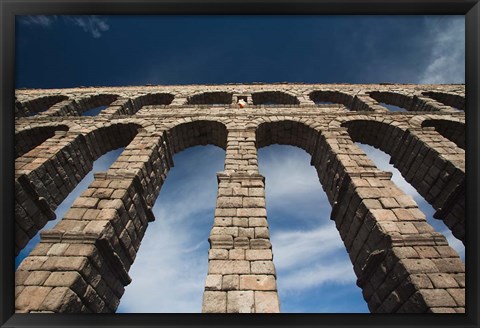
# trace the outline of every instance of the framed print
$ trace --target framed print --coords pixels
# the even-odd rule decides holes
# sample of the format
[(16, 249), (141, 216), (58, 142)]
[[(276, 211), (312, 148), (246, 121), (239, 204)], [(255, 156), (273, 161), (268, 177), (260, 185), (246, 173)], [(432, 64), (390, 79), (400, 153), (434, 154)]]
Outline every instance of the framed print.
[(369, 2), (229, 2), (101, 2), (95, 6), (83, 1), (29, 3), (21, 1), (2, 1), (1, 212), (1, 326), (191, 326), (220, 325), (353, 327), (358, 326), (478, 326), (478, 170), (478, 110), (479, 6), (477, 1)]

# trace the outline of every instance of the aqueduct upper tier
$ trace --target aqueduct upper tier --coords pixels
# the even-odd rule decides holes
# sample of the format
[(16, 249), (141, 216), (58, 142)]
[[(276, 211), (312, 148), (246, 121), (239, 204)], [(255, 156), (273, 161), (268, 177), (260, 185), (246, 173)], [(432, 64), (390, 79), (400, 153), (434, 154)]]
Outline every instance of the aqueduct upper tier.
[[(280, 312), (276, 278), (265, 204), (264, 179), (258, 172), (257, 149), (272, 144), (286, 144), (299, 147), (308, 152), (332, 207), (331, 215), (349, 254), (360, 287), (371, 312), (465, 312), (465, 281), (464, 264), (442, 235), (430, 226), (414, 200), (392, 182), (390, 172), (381, 171), (354, 142), (367, 143), (391, 155), (391, 162), (436, 211), (434, 217), (444, 221), (458, 239), (465, 241), (465, 108), (464, 85), (348, 84), (256, 84), (164, 86), (104, 87), (16, 91), (15, 114), (15, 246), (17, 254), (55, 215), (55, 209), (91, 169), (94, 161), (110, 150), (126, 147), (107, 172), (97, 172), (93, 181), (54, 228), (41, 232), (41, 240), (16, 271), (16, 312), (115, 312), (125, 288), (131, 281), (129, 272), (149, 223), (154, 220), (152, 207), (173, 163), (173, 155), (191, 146), (213, 144), (226, 150), (224, 171), (218, 173), (218, 194), (210, 238), (209, 264), (203, 301), (203, 312)], [(101, 105), (101, 111), (95, 116), (84, 116)], [(396, 105), (405, 111), (391, 111)]]

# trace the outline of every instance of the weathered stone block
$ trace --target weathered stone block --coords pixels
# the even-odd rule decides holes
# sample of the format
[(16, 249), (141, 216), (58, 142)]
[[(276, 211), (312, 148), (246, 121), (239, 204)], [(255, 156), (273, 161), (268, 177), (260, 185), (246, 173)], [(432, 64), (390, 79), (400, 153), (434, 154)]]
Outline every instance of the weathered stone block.
[(17, 297), (15, 301), (15, 307), (16, 311), (20, 310), (36, 310), (40, 309), (40, 306), (52, 289), (52, 287), (30, 286), (26, 286), (22, 291)]
[(226, 291), (233, 290), (238, 290), (239, 288), (239, 275), (225, 275), (223, 276), (222, 285), (222, 290)]
[(267, 227), (268, 225), (266, 218), (260, 217), (253, 217), (249, 218), (249, 226), (252, 227)]
[(238, 208), (236, 214), (237, 216), (244, 217), (266, 217), (266, 209), (264, 208)]
[(277, 292), (273, 292), (255, 291), (255, 313), (280, 313), (280, 308), (279, 301)]
[(205, 283), (205, 290), (221, 290), (222, 288), (222, 275), (216, 275), (208, 274)]
[(255, 313), (254, 302), (254, 291), (229, 291), (227, 294), (228, 301), (227, 306), (227, 313)]
[(202, 312), (205, 313), (225, 313), (227, 310), (227, 292), (215, 291), (205, 291), (203, 295), (203, 299)]
[(270, 237), (268, 228), (264, 227), (255, 227), (255, 238), (260, 238), (269, 239)]
[(275, 276), (271, 275), (240, 275), (240, 290), (276, 290), (276, 283)]
[(251, 273), (256, 274), (265, 274), (276, 275), (275, 269), (274, 265), (272, 261), (252, 261), (251, 264)]
[(229, 255), (229, 251), (225, 249), (210, 249), (209, 252), (209, 259), (212, 260), (219, 260), (228, 259)]
[(208, 272), (211, 274), (223, 274), (221, 275), (230, 274), (246, 274), (250, 273), (250, 262), (241, 260), (209, 260)]
[(246, 260), (272, 260), (273, 256), (272, 251), (269, 249), (258, 249), (252, 250), (248, 249), (244, 252), (246, 252)]
[(243, 249), (232, 249), (228, 251), (228, 259), (233, 260), (244, 260), (245, 258), (245, 250)]

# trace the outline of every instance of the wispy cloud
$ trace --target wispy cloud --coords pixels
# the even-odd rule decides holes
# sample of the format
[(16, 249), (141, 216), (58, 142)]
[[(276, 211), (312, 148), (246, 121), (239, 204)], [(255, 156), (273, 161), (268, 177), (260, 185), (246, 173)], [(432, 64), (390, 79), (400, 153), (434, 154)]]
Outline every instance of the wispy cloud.
[(150, 223), (134, 264), (129, 272), (133, 282), (127, 287), (117, 312), (138, 313), (165, 313), (200, 312), (208, 263), (208, 236), (213, 223), (217, 186), (215, 174), (223, 168), (224, 152), (218, 148), (211, 146), (189, 149), (174, 156), (175, 167), (171, 170), (153, 209), (156, 220)]
[(94, 38), (100, 38), (104, 32), (108, 31), (111, 28), (104, 17), (92, 15), (93, 16), (72, 16), (40, 15), (36, 15), (34, 16), (20, 16), (19, 21), (21, 24), (28, 25), (36, 25), (45, 28), (49, 28), (55, 23), (61, 21), (66, 24), (77, 26), (83, 29), (83, 31), (88, 33)]
[(464, 83), (465, 79), (465, 27), (464, 16), (446, 21), (439, 18), (425, 18), (425, 23), (429, 31), (426, 43), (431, 49), (429, 61), (430, 63), (420, 75), (418, 83)]
[[(315, 169), (310, 164), (310, 155), (300, 149), (290, 146), (280, 146), (274, 145), (260, 151), (259, 161), (261, 172), (266, 178), (266, 194), (268, 217), (274, 257), (274, 262), (277, 272), (277, 282), (283, 311), (290, 312), (298, 312), (321, 311), (334, 295), (324, 288), (347, 286), (354, 286), (353, 291), (357, 297), (361, 294), (359, 289), (354, 285), (356, 279), (353, 269), (344, 245), (334, 223), (330, 218), (331, 207), (318, 179)], [(325, 300), (310, 299), (311, 293), (316, 294), (323, 293)], [(296, 304), (293, 299), (301, 304)]]
[(98, 16), (66, 16), (65, 20), (73, 24), (82, 28), (86, 32), (91, 34), (95, 38), (100, 38), (103, 32), (108, 31), (110, 27), (107, 23), (105, 19), (103, 19)]
[(19, 20), (19, 22), (25, 25), (38, 25), (44, 27), (49, 27), (57, 20), (57, 16), (48, 15), (50, 16), (42, 15), (29, 16), (31, 15), (27, 16), (21, 16)]

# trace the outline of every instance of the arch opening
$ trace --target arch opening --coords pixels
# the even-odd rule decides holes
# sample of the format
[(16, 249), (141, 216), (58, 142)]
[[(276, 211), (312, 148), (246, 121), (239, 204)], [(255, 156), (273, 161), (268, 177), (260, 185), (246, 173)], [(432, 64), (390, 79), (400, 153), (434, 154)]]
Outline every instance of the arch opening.
[[(214, 215), (217, 186), (215, 174), (223, 168), (227, 141), (227, 131), (225, 125), (217, 121), (200, 120), (178, 124), (165, 131), (164, 140), (170, 153), (173, 157), (171, 163), (163, 163), (166, 168), (165, 176), (150, 180), (161, 184), (158, 186), (146, 185), (144, 190), (155, 190), (147, 202), (153, 204), (153, 210), (156, 220), (149, 225), (143, 245), (139, 250), (137, 258), (132, 266), (132, 287), (128, 287), (120, 305), (119, 312), (144, 312), (148, 308), (152, 312), (200, 312), (202, 308), (202, 300), (207, 272), (209, 243), (208, 239)], [(152, 279), (158, 279), (158, 285), (166, 295), (175, 294), (179, 301), (172, 304), (170, 296), (159, 300), (157, 294), (148, 292), (152, 289), (151, 283), (144, 283)], [(153, 254), (163, 253), (154, 260), (159, 261), (164, 265), (152, 268)], [(170, 280), (161, 279), (166, 275), (179, 284), (172, 284)], [(140, 296), (145, 302), (139, 300), (139, 292), (152, 296)], [(198, 267), (192, 268), (189, 262), (195, 262)], [(184, 282), (188, 288), (179, 288)], [(194, 230), (192, 239), (187, 235)], [(161, 270), (168, 266), (167, 273)], [(153, 277), (151, 272), (158, 272)], [(178, 165), (172, 165), (178, 160)]]
[(94, 116), (98, 115), (101, 111), (106, 108), (111, 104), (118, 99), (119, 95), (107, 94), (102, 94), (100, 95), (90, 96), (90, 97), (77, 100), (77, 104), (78, 112), (81, 116)]
[(439, 119), (435, 120), (426, 120), (422, 122), (422, 127), (432, 127), (440, 134), (449, 140), (453, 142), (459, 147), (465, 150), (465, 124), (460, 122)]
[(20, 105), (16, 107), (16, 117), (29, 116), (33, 116), (39, 113), (47, 110), (56, 104), (69, 99), (67, 96), (61, 95), (53, 95), (51, 96), (46, 96), (38, 98), (28, 101), (20, 103)]
[(326, 194), (318, 180), (317, 172), (310, 164), (310, 155), (298, 146), (282, 145), (273, 143), (260, 149), (258, 155), (260, 173), (265, 176), (266, 190), (266, 200), (269, 228), (277, 277), (277, 284), (282, 313), (302, 312), (307, 313), (364, 313), (369, 312), (360, 288), (355, 284), (356, 278), (350, 259), (336, 228), (334, 221), (330, 220), (331, 207)]
[(108, 107), (109, 106), (106, 105), (102, 106), (94, 107), (83, 112), (82, 112), (81, 116), (96, 116), (100, 114), (100, 112)]
[(252, 100), (254, 105), (299, 105), (300, 103), (297, 97), (288, 94), (284, 92), (278, 91), (267, 91), (263, 92), (252, 93)]
[(352, 110), (353, 97), (347, 94), (341, 92), (335, 91), (314, 91), (309, 94), (309, 98), (317, 105), (332, 104), (342, 104), (350, 110)]
[(21, 157), (27, 153), (40, 145), (45, 141), (50, 138), (54, 136), (56, 131), (68, 131), (69, 127), (65, 125), (58, 125), (54, 126), (46, 126), (36, 127), (29, 129), (23, 130), (15, 134), (15, 158)]
[(217, 190), (216, 173), (222, 170), (226, 152), (219, 147), (210, 144), (204, 146), (194, 145), (179, 152), (173, 156), (175, 166), (171, 168), (153, 207), (155, 221), (150, 223), (129, 274), (132, 278), (132, 282), (126, 289), (116, 313), (201, 313), (202, 301), (207, 273), (209, 244), (208, 239), (214, 215)]
[(187, 98), (187, 104), (192, 105), (228, 105), (232, 103), (233, 94), (229, 92), (206, 92), (200, 94), (194, 95)]
[[(286, 233), (287, 237), (282, 236), (285, 232), (280, 229), (279, 235), (275, 238), (275, 223), (273, 223), (272, 238), (272, 248), (275, 255), (277, 251), (275, 241), (280, 239), (280, 245), (290, 236), (294, 237), (303, 233), (310, 242), (315, 251), (315, 245), (321, 248), (322, 241), (330, 245), (332, 253), (343, 260), (335, 262), (335, 271), (337, 275), (341, 271), (345, 280), (334, 284), (335, 278), (330, 279), (320, 272), (316, 273), (324, 278), (318, 280), (316, 285), (321, 287), (312, 289), (313, 294), (318, 295), (331, 292), (334, 288), (341, 288), (344, 292), (349, 294), (353, 303), (346, 302), (344, 309), (338, 309), (315, 307), (310, 307), (307, 311), (316, 312), (348, 311), (357, 312), (364, 312), (368, 311), (360, 289), (355, 285), (354, 270), (345, 246), (333, 221), (327, 219), (331, 216), (333, 198), (331, 190), (320, 182), (322, 178), (318, 167), (307, 167), (308, 159), (314, 156), (319, 147), (318, 143), (320, 134), (312, 128), (300, 122), (286, 121), (263, 123), (257, 128), (257, 146), (260, 154), (264, 153), (263, 148), (272, 145), (272, 147), (282, 147), (295, 146), (290, 148), (296, 150), (295, 158), (304, 157), (303, 164), (299, 163), (295, 165), (301, 167), (300, 174), (310, 172), (311, 175), (318, 177), (314, 179), (308, 178), (314, 181), (315, 191), (308, 191), (303, 198), (308, 199), (315, 195), (317, 204), (309, 205), (314, 207), (319, 206), (323, 208), (319, 217), (317, 212), (311, 216), (317, 218), (314, 224), (315, 228), (305, 226), (292, 233)], [(281, 278), (282, 270), (288, 287), (289, 273), (288, 266), (282, 268), (283, 264), (279, 262), (278, 291), (282, 296), (282, 285)], [(317, 263), (308, 269), (311, 275), (315, 275), (315, 271), (322, 267), (325, 259), (320, 256)], [(269, 222), (274, 221), (276, 210), (269, 207), (269, 197), (267, 194), (267, 206)], [(269, 189), (268, 173), (266, 170), (266, 188)], [(285, 303), (285, 297), (280, 297), (281, 304)], [(285, 173), (284, 180), (293, 173)], [(293, 298), (293, 303), (298, 302), (300, 298)], [(294, 312), (294, 304), (291, 304), (290, 311)], [(296, 243), (296, 239), (285, 242)], [(302, 258), (303, 254), (298, 254), (298, 259)], [(318, 222), (324, 222), (320, 227)], [(273, 261), (277, 267), (275, 260), (276, 254)], [(288, 159), (283, 161), (288, 163)], [(314, 165), (313, 161), (309, 164)], [(282, 311), (285, 310), (282, 305)]]
[(443, 104), (451, 107), (454, 109), (461, 111), (465, 111), (465, 98), (461, 96), (453, 94), (442, 92), (423, 92), (422, 94), (439, 102)]
[(146, 106), (157, 105), (170, 105), (174, 99), (174, 95), (173, 95), (169, 93), (151, 93), (149, 94), (143, 95), (133, 99), (133, 105), (134, 113), (135, 113), (142, 109), (142, 107)]
[(375, 91), (369, 93), (370, 97), (377, 101), (383, 106), (393, 112), (399, 112), (412, 111), (414, 110), (413, 105), (413, 99), (410, 97), (396, 93), (390, 92), (381, 92)]

